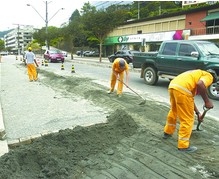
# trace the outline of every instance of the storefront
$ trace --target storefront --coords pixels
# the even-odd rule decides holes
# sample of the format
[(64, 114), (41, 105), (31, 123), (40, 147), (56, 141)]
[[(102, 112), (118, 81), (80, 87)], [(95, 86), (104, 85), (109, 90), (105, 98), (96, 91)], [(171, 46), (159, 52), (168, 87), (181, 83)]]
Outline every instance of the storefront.
[(105, 39), (104, 46), (105, 44), (107, 54), (111, 54), (117, 51), (118, 50), (124, 49), (133, 50), (145, 51), (145, 52), (158, 50), (160, 45), (162, 41), (169, 40), (187, 40), (190, 35), (190, 30), (175, 30), (177, 31), (161, 32), (157, 33), (139, 34), (133, 35), (119, 36), (109, 37)]

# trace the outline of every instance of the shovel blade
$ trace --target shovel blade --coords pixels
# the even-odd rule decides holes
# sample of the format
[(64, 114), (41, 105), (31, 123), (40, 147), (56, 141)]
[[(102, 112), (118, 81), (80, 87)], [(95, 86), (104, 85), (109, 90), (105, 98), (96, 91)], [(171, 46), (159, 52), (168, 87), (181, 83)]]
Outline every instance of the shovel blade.
[(143, 101), (138, 104), (140, 105), (144, 105), (146, 102), (146, 100), (143, 100)]
[(200, 129), (200, 125), (198, 128), (197, 125), (195, 125), (192, 130), (193, 131), (202, 131), (202, 129)]

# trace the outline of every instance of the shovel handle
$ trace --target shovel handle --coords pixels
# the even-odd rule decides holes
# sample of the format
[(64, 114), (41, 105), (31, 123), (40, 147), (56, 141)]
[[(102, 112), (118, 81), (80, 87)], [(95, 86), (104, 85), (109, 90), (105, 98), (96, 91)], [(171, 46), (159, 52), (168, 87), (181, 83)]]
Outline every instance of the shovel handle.
[(198, 114), (197, 113), (198, 123), (196, 129), (198, 131), (200, 131), (199, 126), (200, 128), (200, 125), (203, 121), (203, 119), (205, 116), (207, 112), (208, 111), (212, 108), (206, 108), (204, 105), (203, 108), (204, 111), (201, 116), (201, 121), (200, 119)]

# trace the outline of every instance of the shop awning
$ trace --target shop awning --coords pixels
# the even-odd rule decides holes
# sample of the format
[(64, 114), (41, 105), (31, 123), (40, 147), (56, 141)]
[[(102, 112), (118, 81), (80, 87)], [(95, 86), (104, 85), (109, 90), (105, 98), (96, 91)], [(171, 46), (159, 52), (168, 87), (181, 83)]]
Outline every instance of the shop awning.
[(206, 21), (212, 20), (219, 19), (219, 12), (214, 12), (216, 13), (212, 13), (208, 15), (204, 18), (201, 20), (201, 22)]

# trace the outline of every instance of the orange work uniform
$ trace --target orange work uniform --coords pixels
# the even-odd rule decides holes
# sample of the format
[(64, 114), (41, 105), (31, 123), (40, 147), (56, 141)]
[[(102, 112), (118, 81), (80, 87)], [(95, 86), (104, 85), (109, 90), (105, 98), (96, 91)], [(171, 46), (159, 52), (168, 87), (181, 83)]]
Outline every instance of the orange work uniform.
[(126, 75), (127, 75), (129, 68), (129, 67), (126, 61), (124, 59), (125, 63), (125, 67), (121, 69), (119, 65), (119, 60), (120, 62), (121, 58), (116, 58), (113, 63), (112, 67), (111, 80), (110, 87), (112, 88), (109, 90), (113, 92), (116, 84), (117, 79), (117, 75), (119, 78), (117, 92), (118, 95), (122, 94), (123, 88), (123, 83), (122, 83), (124, 79), (124, 73), (126, 70)]
[(202, 80), (206, 88), (212, 84), (213, 78), (211, 74), (205, 71), (199, 70), (195, 70), (191, 71), (188, 71), (181, 74), (176, 77), (170, 82), (168, 90), (169, 90), (170, 100), (171, 107), (167, 117), (166, 124), (164, 128), (164, 132), (171, 135), (173, 134), (176, 128), (177, 117), (180, 121), (180, 125), (178, 135), (178, 147), (179, 149), (184, 148), (188, 148), (190, 143), (189, 141), (191, 135), (194, 122), (194, 97), (196, 94), (197, 89), (196, 85), (199, 80)]
[(25, 56), (27, 68), (29, 79), (31, 81), (35, 80), (36, 82), (37, 78), (37, 73), (35, 65), (35, 54), (32, 52), (30, 51), (26, 53)]

